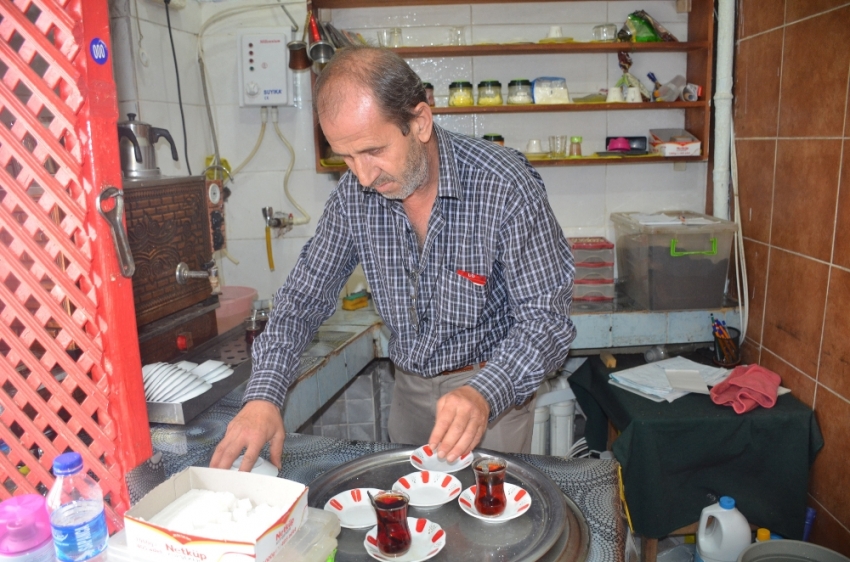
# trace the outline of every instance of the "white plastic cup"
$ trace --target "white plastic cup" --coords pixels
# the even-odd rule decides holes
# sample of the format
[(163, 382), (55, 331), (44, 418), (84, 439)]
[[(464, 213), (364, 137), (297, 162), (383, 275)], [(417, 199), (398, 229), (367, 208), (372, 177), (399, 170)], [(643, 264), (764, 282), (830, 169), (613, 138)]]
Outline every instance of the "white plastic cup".
[(527, 142), (526, 152), (534, 154), (543, 152), (542, 147), (541, 141), (538, 139), (532, 139)]
[(622, 87), (620, 86), (614, 86), (609, 88), (606, 100), (607, 103), (620, 103), (625, 101), (623, 96)]
[(642, 98), (638, 87), (629, 87), (627, 91), (626, 98), (626, 102), (631, 103), (642, 103)]
[(553, 25), (552, 27), (551, 25), (547, 36), (549, 38), (559, 38), (563, 37), (562, 32), (561, 26), (557, 25)]

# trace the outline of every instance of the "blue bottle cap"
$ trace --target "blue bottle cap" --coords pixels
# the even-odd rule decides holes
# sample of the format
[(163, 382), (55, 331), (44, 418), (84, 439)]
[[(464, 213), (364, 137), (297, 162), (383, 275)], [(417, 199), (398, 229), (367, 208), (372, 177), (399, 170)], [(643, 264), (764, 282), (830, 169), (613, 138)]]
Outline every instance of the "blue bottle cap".
[(720, 507), (727, 510), (735, 509), (735, 500), (728, 496), (724, 496), (720, 498), (719, 503)]
[(71, 452), (58, 455), (53, 462), (53, 471), (56, 476), (61, 476), (74, 474), (80, 471), (83, 467), (82, 459), (80, 454), (76, 452)]

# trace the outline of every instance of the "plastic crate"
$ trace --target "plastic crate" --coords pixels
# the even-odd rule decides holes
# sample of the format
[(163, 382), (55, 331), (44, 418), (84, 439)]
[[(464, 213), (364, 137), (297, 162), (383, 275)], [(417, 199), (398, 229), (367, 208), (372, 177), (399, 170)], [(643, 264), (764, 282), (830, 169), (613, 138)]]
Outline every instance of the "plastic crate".
[(600, 263), (576, 263), (575, 266), (576, 271), (575, 278), (576, 281), (596, 280), (610, 280), (614, 278), (614, 263), (598, 262)]
[(573, 301), (613, 301), (615, 294), (615, 288), (613, 279), (603, 280), (576, 281), (574, 285)]
[(731, 248), (736, 225), (732, 222), (693, 212), (667, 211), (653, 215), (634, 213), (612, 213), (611, 219), (615, 227), (618, 276), (626, 296), (632, 299), (637, 307), (650, 310), (713, 309), (722, 306)]
[(601, 263), (614, 263), (614, 244), (602, 237), (575, 237), (577, 238), (568, 238), (576, 264)]

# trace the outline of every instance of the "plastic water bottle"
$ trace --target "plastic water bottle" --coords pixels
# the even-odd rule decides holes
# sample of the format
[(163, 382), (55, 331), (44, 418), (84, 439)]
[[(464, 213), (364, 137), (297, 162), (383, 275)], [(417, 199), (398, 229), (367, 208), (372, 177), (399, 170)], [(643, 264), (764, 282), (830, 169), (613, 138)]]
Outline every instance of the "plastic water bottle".
[(47, 504), (57, 559), (61, 562), (80, 562), (98, 557), (106, 549), (108, 537), (104, 508), (102, 491), (98, 484), (84, 472), (82, 459), (80, 453), (73, 452), (60, 455), (54, 459), (53, 470), (56, 480), (47, 497)]
[(735, 507), (735, 502), (733, 498), (724, 495), (717, 503), (704, 508), (701, 514), (697, 534), (697, 544), (695, 558), (695, 562), (736, 562), (740, 554), (752, 541), (751, 531), (747, 520)]
[(49, 518), (44, 499), (41, 495), (29, 494), (14, 497), (0, 503), (0, 562), (52, 562), (56, 559), (51, 536)]

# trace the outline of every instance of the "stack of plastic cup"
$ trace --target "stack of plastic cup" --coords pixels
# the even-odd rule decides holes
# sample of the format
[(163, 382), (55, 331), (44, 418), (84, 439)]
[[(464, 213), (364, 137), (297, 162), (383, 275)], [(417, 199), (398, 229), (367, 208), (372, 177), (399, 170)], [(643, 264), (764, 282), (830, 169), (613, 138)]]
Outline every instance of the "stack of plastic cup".
[(0, 562), (46, 562), (55, 560), (55, 552), (53, 544), (49, 517), (44, 497), (34, 494), (13, 497), (0, 504)]

